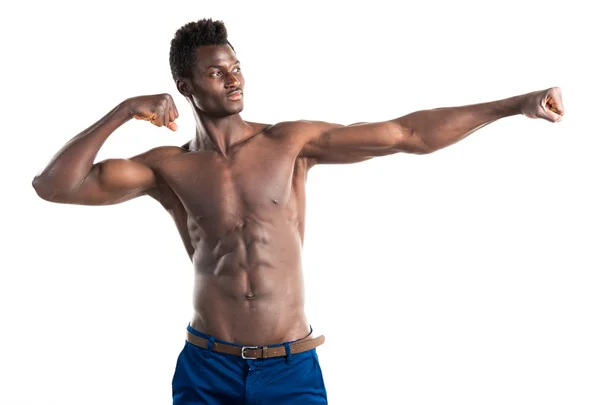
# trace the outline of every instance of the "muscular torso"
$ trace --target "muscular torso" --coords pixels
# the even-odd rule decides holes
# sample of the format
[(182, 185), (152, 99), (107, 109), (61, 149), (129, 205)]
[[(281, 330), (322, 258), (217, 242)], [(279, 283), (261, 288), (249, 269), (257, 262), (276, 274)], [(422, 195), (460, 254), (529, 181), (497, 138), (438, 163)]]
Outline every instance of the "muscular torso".
[(305, 210), (305, 183), (308, 167), (307, 160), (298, 156), (301, 148), (289, 137), (279, 136), (266, 129), (233, 149), (227, 156), (211, 151), (182, 150), (154, 164), (153, 168), (159, 179), (159, 186), (149, 194), (161, 202), (173, 217), (192, 261), (195, 274), (193, 297), (195, 313), (191, 323), (194, 328), (224, 340), (247, 345), (265, 345), (298, 339), (308, 335), (309, 328), (304, 312), (304, 298), (301, 255), (303, 241)]

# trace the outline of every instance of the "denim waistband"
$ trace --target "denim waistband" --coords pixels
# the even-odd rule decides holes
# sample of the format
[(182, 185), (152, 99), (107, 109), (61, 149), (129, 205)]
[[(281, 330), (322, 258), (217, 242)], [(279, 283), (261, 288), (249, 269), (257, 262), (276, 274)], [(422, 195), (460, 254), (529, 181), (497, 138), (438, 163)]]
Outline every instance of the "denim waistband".
[[(187, 330), (192, 334), (205, 339), (220, 343), (234, 346), (243, 347), (243, 345), (230, 342), (218, 339), (212, 336), (197, 330), (191, 327), (191, 323), (188, 323)], [(305, 337), (299, 339), (291, 341), (268, 345), (265, 347), (275, 347), (282, 346), (293, 343), (300, 340), (304, 339)], [(309, 325), (310, 331), (308, 335), (312, 334), (313, 330), (311, 325)]]

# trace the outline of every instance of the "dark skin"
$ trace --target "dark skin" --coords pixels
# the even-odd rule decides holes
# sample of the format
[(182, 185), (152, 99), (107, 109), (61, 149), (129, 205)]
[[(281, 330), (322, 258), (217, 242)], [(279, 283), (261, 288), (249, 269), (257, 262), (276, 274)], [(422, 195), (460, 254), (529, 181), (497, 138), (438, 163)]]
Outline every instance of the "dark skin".
[(244, 79), (235, 53), (228, 45), (197, 48), (197, 63), (190, 77), (176, 80), (177, 89), (190, 102), (197, 124), (196, 136), (187, 145), (158, 147), (128, 159), (111, 159), (95, 162), (98, 151), (114, 131), (131, 119), (145, 120), (175, 131), (178, 112), (171, 97), (166, 94), (135, 97), (125, 100), (97, 122), (67, 143), (32, 182), (40, 198), (57, 203), (92, 205), (115, 204), (146, 195), (156, 199), (173, 217), (195, 271), (194, 300), (195, 315), (191, 322), (192, 327), (224, 340), (246, 345), (266, 345), (303, 338), (310, 332), (304, 309), (304, 293), (301, 258), (305, 219), (305, 183), (309, 169), (317, 164), (352, 163), (401, 152), (419, 154), (431, 153), (455, 143), (484, 126), (502, 118), (520, 114), (553, 122), (559, 122), (564, 113), (560, 89), (552, 88), (497, 101), (466, 106), (419, 111), (386, 122), (362, 123), (347, 126), (323, 122), (297, 121), (271, 125), (249, 122), (242, 120)]

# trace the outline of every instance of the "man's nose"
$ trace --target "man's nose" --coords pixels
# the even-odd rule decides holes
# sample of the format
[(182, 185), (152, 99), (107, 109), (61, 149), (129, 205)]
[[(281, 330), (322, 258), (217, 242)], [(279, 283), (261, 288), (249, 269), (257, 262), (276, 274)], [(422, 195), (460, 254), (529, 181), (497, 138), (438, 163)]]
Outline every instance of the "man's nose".
[(240, 82), (236, 75), (235, 75), (231, 73), (227, 73), (227, 75), (225, 83), (226, 88), (234, 87), (238, 87), (240, 86)]

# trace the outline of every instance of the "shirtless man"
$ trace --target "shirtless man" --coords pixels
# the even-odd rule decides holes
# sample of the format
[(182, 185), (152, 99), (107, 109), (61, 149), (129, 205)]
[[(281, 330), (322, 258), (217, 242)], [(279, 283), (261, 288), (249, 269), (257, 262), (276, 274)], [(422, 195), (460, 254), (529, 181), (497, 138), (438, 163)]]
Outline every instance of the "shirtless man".
[(284, 122), (272, 125), (244, 121), (240, 115), (244, 102), (244, 79), (234, 50), (227, 38), (226, 28), (221, 21), (202, 20), (181, 26), (171, 43), (170, 63), (177, 90), (190, 102), (196, 121), (196, 135), (184, 146), (161, 146), (127, 159), (111, 159), (95, 162), (98, 151), (113, 132), (132, 118), (176, 130), (177, 110), (169, 94), (139, 96), (125, 100), (98, 121), (69, 141), (32, 182), (40, 198), (57, 203), (92, 205), (115, 204), (146, 195), (156, 199), (173, 217), (193, 266), (195, 277), (193, 296), (195, 315), (188, 326), (186, 343), (178, 358), (173, 380), (173, 404), (322, 404), (328, 402), (315, 348), (323, 342), (323, 336), (314, 336), (305, 315), (301, 256), (305, 221), (305, 182), (309, 169), (317, 164), (352, 163), (400, 152), (424, 154), (449, 146), (497, 119), (520, 114), (553, 122), (560, 121), (564, 112), (559, 88), (552, 88), (493, 102), (458, 107), (419, 111), (389, 121), (345, 125), (308, 121)]

